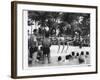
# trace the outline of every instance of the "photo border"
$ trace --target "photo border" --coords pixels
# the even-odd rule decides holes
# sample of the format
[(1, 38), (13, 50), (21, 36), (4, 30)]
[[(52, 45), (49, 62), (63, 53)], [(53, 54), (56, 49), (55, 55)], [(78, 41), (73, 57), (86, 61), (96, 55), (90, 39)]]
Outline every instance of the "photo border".
[[(33, 2), (19, 1), (12, 1), (11, 4), (11, 77), (16, 79), (21, 78), (30, 78), (35, 77), (33, 78), (38, 77), (46, 77), (55, 76), (59, 76), (74, 75), (89, 74), (93, 74), (98, 73), (98, 64), (97, 66), (98, 62), (98, 52), (97, 54), (98, 48), (98, 44), (97, 46), (98, 42), (98, 30), (97, 32), (98, 28), (98, 16), (97, 18), (98, 14), (98, 7), (96, 6), (80, 5), (66, 4), (51, 3), (45, 3), (37, 2)], [(88, 72), (74, 73), (70, 73), (56, 74), (43, 75), (39, 75), (25, 76), (17, 76), (17, 4), (24, 4), (31, 5), (29, 4), (40, 5), (48, 5), (53, 6), (68, 7), (76, 7), (87, 8), (91, 8), (96, 9), (96, 71), (92, 72)]]

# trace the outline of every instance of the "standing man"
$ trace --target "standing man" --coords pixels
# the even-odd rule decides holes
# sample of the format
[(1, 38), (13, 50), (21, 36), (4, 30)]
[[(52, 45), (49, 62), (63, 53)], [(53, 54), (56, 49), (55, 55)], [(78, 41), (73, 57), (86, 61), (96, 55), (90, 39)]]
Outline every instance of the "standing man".
[(37, 58), (38, 48), (37, 35), (37, 29), (34, 29), (33, 33), (30, 38), (30, 45), (31, 43), (30, 50), (30, 55), (32, 58), (32, 64), (35, 64), (37, 62)]
[(45, 36), (43, 42), (43, 62), (44, 64), (46, 60), (46, 56), (48, 60), (48, 63), (50, 63), (50, 52), (51, 40), (49, 38), (49, 33), (47, 32), (46, 31)]
[(79, 46), (79, 48), (82, 48), (82, 37), (81, 37), (79, 32), (77, 31), (75, 31), (74, 38), (74, 46)]

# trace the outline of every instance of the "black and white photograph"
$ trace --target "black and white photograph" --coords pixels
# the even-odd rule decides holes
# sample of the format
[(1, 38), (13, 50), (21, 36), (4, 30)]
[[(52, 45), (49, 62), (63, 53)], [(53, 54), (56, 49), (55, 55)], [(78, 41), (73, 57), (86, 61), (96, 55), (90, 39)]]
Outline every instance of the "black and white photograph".
[(97, 73), (97, 7), (95, 6), (74, 5), (64, 4), (41, 3), (29, 2), (16, 2), (16, 1), (12, 3), (12, 53), (12, 76), (17, 77), (35, 77), (54, 76), (58, 76), (80, 74), (86, 74)]
[(79, 65), (83, 64), (91, 66), (90, 61), (91, 63), (90, 58), (91, 53), (90, 50), (90, 14), (88, 13), (80, 13), (62, 12), (58, 12), (40, 11), (32, 11), (28, 10), (28, 19), (27, 23), (28, 27), (27, 33), (28, 37), (28, 63), (29, 67), (40, 66), (52, 66), (57, 65), (55, 66), (72, 65)]

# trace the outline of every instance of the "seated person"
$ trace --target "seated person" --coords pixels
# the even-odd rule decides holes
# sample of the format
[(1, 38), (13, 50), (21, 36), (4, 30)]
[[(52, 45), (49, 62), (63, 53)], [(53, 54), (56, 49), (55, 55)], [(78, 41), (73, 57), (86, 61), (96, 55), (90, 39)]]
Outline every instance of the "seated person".
[(85, 59), (84, 52), (82, 51), (79, 57), (79, 64), (85, 63)]

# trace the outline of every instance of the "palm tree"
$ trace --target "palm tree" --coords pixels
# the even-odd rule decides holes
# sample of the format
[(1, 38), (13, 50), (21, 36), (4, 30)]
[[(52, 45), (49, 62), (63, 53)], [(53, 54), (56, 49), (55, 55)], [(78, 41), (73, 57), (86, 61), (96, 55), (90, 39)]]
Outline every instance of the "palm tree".
[[(39, 26), (43, 28), (48, 25), (46, 25), (46, 20), (48, 16), (48, 12), (38, 11), (29, 11), (28, 14), (29, 14), (28, 18), (31, 19), (31, 23), (33, 21), (36, 29), (38, 25), (41, 25)], [(33, 25), (32, 23), (31, 25)]]
[(28, 19), (31, 21), (27, 21), (31, 24), (29, 24), (31, 27), (31, 35), (32, 33), (32, 25), (35, 25), (35, 29), (36, 28), (36, 24), (37, 24), (39, 20), (39, 15), (35, 12), (37, 11), (28, 11)]

